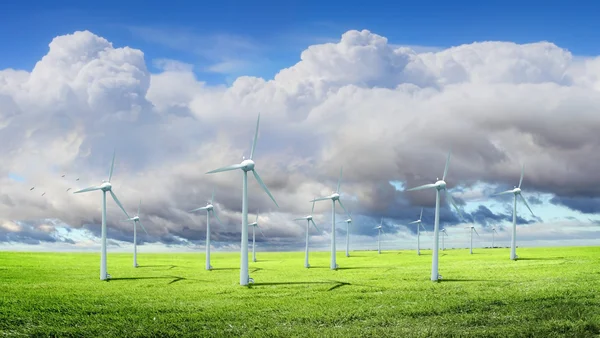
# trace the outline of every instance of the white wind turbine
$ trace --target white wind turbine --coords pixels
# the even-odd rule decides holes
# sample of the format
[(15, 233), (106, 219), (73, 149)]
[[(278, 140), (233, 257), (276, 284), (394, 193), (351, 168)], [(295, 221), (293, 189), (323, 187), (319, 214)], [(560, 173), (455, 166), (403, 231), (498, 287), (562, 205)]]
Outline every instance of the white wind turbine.
[(448, 235), (445, 228), (440, 231), (442, 239), (442, 251), (446, 250), (445, 249), (444, 242), (444, 236), (448, 236)]
[(533, 216), (535, 216), (532, 211), (522, 194), (522, 190), (520, 188), (523, 180), (524, 172), (524, 165), (522, 165), (522, 169), (518, 187), (515, 185), (514, 189), (495, 194), (495, 196), (507, 194), (514, 194), (513, 205), (513, 222), (511, 244), (511, 248), (510, 259), (515, 261), (518, 257), (516, 254), (516, 226), (517, 204), (517, 196), (520, 196), (522, 200), (525, 205), (529, 210)]
[(248, 205), (247, 201), (248, 197), (247, 184), (248, 183), (247, 174), (250, 170), (261, 187), (269, 196), (278, 207), (277, 203), (255, 169), (255, 164), (253, 158), (258, 136), (258, 131), (260, 119), (260, 112), (258, 116), (255, 133), (252, 145), (250, 157), (249, 159), (244, 159), (240, 164), (236, 164), (207, 172), (209, 174), (240, 169), (242, 170), (243, 174), (242, 210), (241, 250), (240, 275), (240, 285), (247, 285), (254, 280), (250, 277), (248, 271)]
[(334, 270), (338, 268), (338, 266), (336, 263), (336, 248), (335, 235), (336, 231), (335, 224), (336, 224), (335, 219), (335, 206), (336, 200), (344, 210), (349, 217), (348, 212), (344, 206), (340, 199), (340, 193), (339, 195), (343, 166), (340, 170), (340, 176), (338, 181), (337, 188), (332, 194), (328, 196), (315, 199), (310, 202), (316, 201), (331, 200), (332, 202), (332, 217), (331, 240), (331, 256), (330, 269)]
[(124, 221), (132, 221), (133, 223), (134, 235), (133, 243), (134, 241), (134, 247), (133, 264), (134, 268), (138, 267), (137, 260), (137, 225), (139, 224), (146, 234), (148, 235), (148, 234), (146, 230), (143, 226), (141, 222), (139, 217), (141, 205), (141, 200), (140, 200), (137, 213), (134, 217), (129, 218)]
[(106, 226), (106, 192), (110, 192), (112, 197), (115, 202), (125, 214), (128, 218), (130, 217), (125, 210), (112, 190), (112, 186), (110, 182), (113, 174), (114, 165), (115, 157), (116, 152), (113, 152), (112, 162), (109, 173), (108, 181), (103, 181), (102, 184), (75, 191), (74, 194), (98, 190), (101, 190), (103, 198), (102, 201), (102, 221), (101, 232), (102, 230), (101, 239), (101, 253), (100, 276), (100, 280), (106, 280), (111, 277), (107, 272), (107, 263), (106, 240), (107, 227)]
[(257, 210), (256, 218), (255, 222), (248, 224), (248, 225), (252, 227), (252, 240), (253, 238), (252, 246), (252, 250), (253, 262), (254, 262), (258, 261), (256, 260), (255, 241), (255, 230), (257, 227), (265, 239), (266, 237), (259, 226), (258, 225), (258, 218), (259, 214)]
[(378, 226), (373, 229), (378, 229), (378, 254), (381, 254), (381, 233), (383, 232), (382, 221), (383, 223), (383, 218), (382, 218), (379, 226)]
[(212, 213), (219, 223), (223, 226), (223, 225), (216, 213), (213, 206), (215, 194), (214, 188), (211, 199), (211, 200), (207, 202), (206, 206), (191, 210), (190, 212), (193, 212), (202, 210), (206, 210), (207, 212), (206, 247), (206, 270), (211, 270), (212, 266), (210, 263), (210, 214)]
[(349, 217), (348, 219), (337, 222), (338, 223), (346, 223), (346, 257), (349, 257), (349, 229), (350, 225), (352, 222), (351, 216), (351, 212), (349, 213)]
[(311, 214), (307, 216), (301, 218), (297, 218), (293, 221), (305, 220), (307, 221), (306, 232), (306, 238), (305, 257), (305, 261), (304, 265), (306, 269), (310, 267), (309, 262), (309, 236), (310, 224), (312, 223), (316, 230), (320, 232), (322, 231), (316, 226), (312, 216), (314, 212), (315, 203), (313, 200), (313, 205), (312, 207)]
[(421, 213), (419, 219), (416, 221), (411, 222), (408, 224), (417, 224), (417, 255), (420, 255), (420, 230), (421, 226), (426, 232), (426, 230), (422, 224), (422, 217), (423, 209), (421, 209)]
[(436, 203), (434, 227), (434, 241), (432, 259), (431, 281), (436, 281), (441, 278), (438, 272), (438, 267), (439, 235), (439, 215), (440, 193), (441, 191), (445, 191), (448, 200), (454, 207), (462, 219), (462, 214), (456, 205), (451, 195), (447, 190), (445, 181), (448, 170), (451, 153), (449, 151), (443, 175), (442, 180), (438, 179), (436, 183), (431, 184), (427, 184), (409, 189), (405, 191), (413, 191), (434, 188), (436, 189)]
[(476, 230), (474, 226), (472, 225), (464, 228), (467, 229), (468, 227), (470, 234), (470, 254), (473, 254), (473, 231), (479, 238), (479, 235)]
[(496, 247), (495, 246), (495, 234), (497, 234), (496, 228), (494, 227), (492, 227), (492, 248)]

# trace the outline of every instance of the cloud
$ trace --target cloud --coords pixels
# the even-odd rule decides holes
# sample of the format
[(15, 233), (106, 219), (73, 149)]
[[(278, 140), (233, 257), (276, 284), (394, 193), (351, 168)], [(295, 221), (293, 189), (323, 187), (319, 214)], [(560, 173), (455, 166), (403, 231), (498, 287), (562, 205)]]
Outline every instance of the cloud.
[[(432, 182), (442, 175), (448, 149), (454, 149), (446, 182), (462, 208), (489, 197), (489, 192), (514, 186), (519, 180), (521, 163), (525, 163), (524, 191), (556, 195), (556, 201), (588, 200), (599, 192), (597, 187), (589, 184), (596, 174), (600, 97), (600, 58), (575, 58), (568, 51), (548, 42), (521, 45), (507, 42), (480, 42), (422, 54), (409, 48), (390, 45), (386, 38), (365, 30), (346, 32), (338, 42), (309, 46), (296, 64), (282, 70), (271, 80), (247, 76), (238, 77), (230, 86), (208, 86), (187, 65), (171, 60), (154, 61), (163, 71), (150, 75), (141, 50), (114, 46), (107, 40), (87, 31), (57, 37), (50, 43), (48, 53), (29, 71), (0, 70), (0, 123), (5, 125), (0, 136), (0, 150), (5, 155), (0, 166), (0, 213), (6, 222), (54, 218), (74, 229), (88, 229), (93, 235), (99, 235), (101, 192), (72, 195), (71, 191), (106, 181), (113, 149), (118, 148), (112, 185), (121, 202), (132, 212), (142, 199), (141, 217), (149, 234), (139, 234), (140, 242), (183, 246), (201, 244), (205, 236), (206, 216), (187, 212), (202, 205), (216, 191), (215, 205), (223, 223), (212, 226), (214, 241), (236, 246), (241, 237), (241, 171), (204, 175), (206, 171), (237, 163), (248, 157), (258, 112), (262, 113), (255, 167), (281, 206), (278, 210), (250, 175), (248, 186), (250, 214), (260, 212), (259, 220), (267, 238), (259, 241), (276, 249), (296, 247), (303, 241), (304, 225), (292, 220), (309, 212), (311, 198), (332, 193), (343, 165), (342, 198), (355, 217), (351, 233), (369, 242), (375, 234), (372, 230), (383, 215), (389, 235), (410, 237), (414, 230), (403, 225), (417, 218), (423, 206), (425, 227), (433, 225), (434, 191), (404, 192), (389, 184), (390, 180), (408, 188)], [(131, 224), (118, 221), (125, 217), (108, 196), (109, 237), (119, 243), (131, 242)], [(467, 221), (483, 217), (488, 222), (512, 221), (510, 201), (498, 199), (499, 211), (480, 207), (467, 215)], [(442, 196), (440, 218), (443, 227), (463, 226)], [(316, 203), (314, 220), (329, 232), (330, 203)], [(328, 234), (313, 236), (315, 245), (327, 245)], [(9, 172), (26, 178), (25, 183), (10, 179)], [(526, 213), (518, 224), (533, 222)]]

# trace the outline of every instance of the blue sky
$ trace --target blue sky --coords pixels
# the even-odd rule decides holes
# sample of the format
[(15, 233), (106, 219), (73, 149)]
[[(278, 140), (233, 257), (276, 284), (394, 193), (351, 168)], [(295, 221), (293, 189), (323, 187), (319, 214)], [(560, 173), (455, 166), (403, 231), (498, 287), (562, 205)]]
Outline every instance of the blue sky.
[(595, 17), (600, 5), (591, 1), (578, 2), (576, 7), (565, 2), (475, 1), (450, 2), (438, 1), (419, 2), (363, 1), (310, 1), (294, 2), (262, 1), (259, 5), (243, 1), (196, 2), (164, 1), (59, 1), (13, 1), (3, 3), (0, 13), (0, 43), (3, 47), (0, 56), (0, 68), (30, 69), (47, 51), (47, 43), (56, 36), (87, 29), (113, 42), (115, 46), (129, 46), (143, 50), (151, 71), (158, 71), (153, 60), (174, 59), (194, 65), (199, 78), (210, 83), (229, 83), (239, 75), (252, 75), (270, 78), (280, 69), (295, 64), (299, 59), (299, 53), (309, 45), (338, 39), (342, 33), (350, 29), (367, 29), (387, 37), (393, 44), (445, 47), (485, 40), (498, 40), (522, 43), (548, 40), (579, 55), (600, 55), (600, 22)]

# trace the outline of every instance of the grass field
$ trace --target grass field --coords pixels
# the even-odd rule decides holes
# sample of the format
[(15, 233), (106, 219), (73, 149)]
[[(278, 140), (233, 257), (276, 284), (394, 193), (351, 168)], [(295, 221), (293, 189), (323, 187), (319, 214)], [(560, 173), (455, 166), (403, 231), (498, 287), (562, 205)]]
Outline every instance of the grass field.
[(213, 271), (204, 271), (204, 254), (143, 254), (143, 246), (138, 258), (139, 268), (133, 269), (131, 254), (108, 254), (108, 270), (113, 279), (107, 282), (99, 281), (99, 254), (63, 253), (18, 253), (0, 252), (0, 336), (173, 337), (189, 336), (308, 337), (509, 337), (518, 336), (553, 337), (557, 336), (586, 337), (600, 336), (600, 247), (518, 248), (519, 261), (509, 261), (509, 249), (475, 249), (473, 256), (463, 249), (440, 251), (440, 270), (443, 280), (439, 283), (430, 282), (431, 252), (423, 250), (420, 257), (413, 251), (353, 252), (349, 258), (338, 252), (339, 271), (328, 270), (329, 252), (311, 253), (311, 269), (303, 268), (303, 253), (257, 253), (258, 263), (250, 262), (250, 274), (256, 282), (249, 287), (239, 286), (239, 254), (213, 252)]

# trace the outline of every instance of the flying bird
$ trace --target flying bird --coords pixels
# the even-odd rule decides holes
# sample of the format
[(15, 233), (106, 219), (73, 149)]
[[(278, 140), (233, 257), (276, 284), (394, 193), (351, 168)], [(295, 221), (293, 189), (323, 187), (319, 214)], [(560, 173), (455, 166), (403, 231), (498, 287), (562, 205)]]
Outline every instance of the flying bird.
[(72, 189), (70, 188), (69, 188), (65, 191), (67, 192)]
[(79, 181), (79, 178), (77, 178), (76, 181)]
[(64, 174), (60, 177), (65, 177), (66, 174)]
[(35, 188), (36, 187), (32, 187), (31, 189), (30, 187), (30, 191), (34, 190)]
[(45, 191), (44, 193), (40, 196), (44, 196), (45, 195)]

